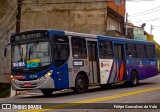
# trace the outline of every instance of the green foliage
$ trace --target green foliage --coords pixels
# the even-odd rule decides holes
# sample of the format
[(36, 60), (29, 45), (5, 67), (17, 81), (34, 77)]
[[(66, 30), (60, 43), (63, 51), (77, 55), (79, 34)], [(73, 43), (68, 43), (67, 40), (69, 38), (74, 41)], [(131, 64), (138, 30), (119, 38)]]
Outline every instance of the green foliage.
[(0, 98), (2, 98), (9, 97), (10, 93), (11, 85), (7, 83), (0, 83)]

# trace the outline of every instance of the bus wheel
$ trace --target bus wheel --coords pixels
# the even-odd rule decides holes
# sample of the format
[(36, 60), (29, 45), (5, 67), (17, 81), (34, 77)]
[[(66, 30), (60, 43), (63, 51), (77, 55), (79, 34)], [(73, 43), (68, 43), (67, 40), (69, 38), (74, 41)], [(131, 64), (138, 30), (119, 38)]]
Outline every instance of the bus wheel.
[(89, 88), (87, 87), (86, 87), (86, 83), (87, 83), (84, 76), (81, 74), (79, 74), (76, 79), (75, 84), (74, 92), (77, 93), (79, 93), (80, 94), (85, 92), (86, 88)]
[(139, 82), (138, 75), (136, 71), (133, 71), (131, 75), (131, 78), (130, 85), (134, 87), (135, 86), (137, 86)]
[(41, 92), (46, 96), (51, 96), (53, 92), (53, 90), (51, 89), (42, 89)]

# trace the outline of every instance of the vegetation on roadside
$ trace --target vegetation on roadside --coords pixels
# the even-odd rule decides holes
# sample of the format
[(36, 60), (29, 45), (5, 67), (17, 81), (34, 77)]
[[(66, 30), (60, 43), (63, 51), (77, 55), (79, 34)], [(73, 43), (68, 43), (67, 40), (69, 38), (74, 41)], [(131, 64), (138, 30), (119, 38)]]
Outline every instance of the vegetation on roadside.
[(11, 96), (10, 95), (10, 93), (11, 85), (7, 83), (0, 83), (0, 98), (3, 98)]

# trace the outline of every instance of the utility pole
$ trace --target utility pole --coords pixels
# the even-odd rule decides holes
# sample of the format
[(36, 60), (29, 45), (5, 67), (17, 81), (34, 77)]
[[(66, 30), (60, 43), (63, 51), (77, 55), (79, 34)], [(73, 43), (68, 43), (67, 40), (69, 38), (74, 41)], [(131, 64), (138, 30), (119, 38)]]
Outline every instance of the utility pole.
[(127, 32), (128, 20), (128, 13), (126, 13), (126, 33), (125, 31), (126, 35), (127, 37)]
[[(17, 3), (17, 9), (16, 22), (16, 33), (20, 32), (20, 28), (21, 18), (21, 10), (22, 0), (18, 0)], [(17, 95), (17, 91), (15, 89), (14, 91), (11, 85), (11, 88), (10, 97), (13, 97)]]
[(18, 0), (17, 3), (18, 7), (17, 5), (17, 13), (16, 20), (17, 18), (16, 23), (16, 33), (20, 32), (20, 28), (21, 18), (21, 10), (22, 0)]
[(151, 27), (150, 33), (152, 36), (152, 30), (154, 29), (152, 24)]

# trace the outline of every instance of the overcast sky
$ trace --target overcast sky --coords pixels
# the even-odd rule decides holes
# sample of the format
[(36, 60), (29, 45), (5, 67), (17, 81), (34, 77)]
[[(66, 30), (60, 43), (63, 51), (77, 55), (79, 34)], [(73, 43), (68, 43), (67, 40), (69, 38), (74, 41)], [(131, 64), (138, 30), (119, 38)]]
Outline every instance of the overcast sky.
[(132, 23), (137, 26), (141, 26), (141, 24), (146, 23), (145, 29), (150, 35), (151, 25), (153, 25), (153, 28), (152, 33), (154, 36), (155, 41), (159, 43), (160, 45), (160, 0), (125, 0), (127, 1), (126, 4), (126, 11), (128, 14), (129, 15), (128, 20)]

